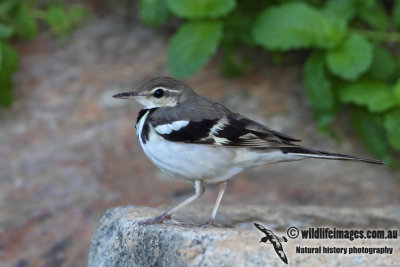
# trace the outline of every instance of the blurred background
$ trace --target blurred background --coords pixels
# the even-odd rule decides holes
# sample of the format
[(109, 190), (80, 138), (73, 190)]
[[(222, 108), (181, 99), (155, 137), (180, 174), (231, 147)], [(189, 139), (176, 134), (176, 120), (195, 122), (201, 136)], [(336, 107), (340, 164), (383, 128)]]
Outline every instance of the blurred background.
[[(140, 105), (132, 101), (112, 99), (113, 94), (133, 89), (154, 76), (167, 75), (183, 79), (200, 94), (220, 102), (229, 108), (284, 133), (303, 140), (303, 145), (318, 149), (384, 160), (389, 167), (337, 161), (310, 160), (259, 167), (242, 173), (230, 182), (222, 204), (290, 205), (361, 208), (400, 205), (400, 176), (398, 170), (400, 143), (400, 1), (381, 0), (310, 0), (306, 1), (258, 0), (197, 0), (193, 1), (171, 0), (111, 0), (58, 1), (54, 0), (0, 0), (0, 266), (86, 266), (92, 231), (101, 215), (109, 208), (119, 205), (159, 206), (176, 204), (193, 193), (191, 185), (169, 179), (146, 158), (135, 136), (134, 125)], [(212, 206), (219, 188), (208, 185), (205, 196), (197, 202)]]

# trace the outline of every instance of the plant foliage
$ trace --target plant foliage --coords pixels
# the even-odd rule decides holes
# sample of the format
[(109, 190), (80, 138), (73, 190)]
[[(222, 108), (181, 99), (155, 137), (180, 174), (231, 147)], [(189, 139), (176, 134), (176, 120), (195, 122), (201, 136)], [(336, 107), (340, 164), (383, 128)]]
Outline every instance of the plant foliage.
[(34, 0), (1, 0), (0, 3), (0, 106), (7, 107), (11, 106), (13, 99), (13, 85), (12, 78), (13, 74), (17, 69), (19, 60), (19, 56), (11, 46), (11, 41), (16, 38), (25, 41), (32, 40), (37, 34), (39, 21), (43, 22), (47, 24), (50, 30), (60, 37), (67, 35), (82, 19), (85, 14), (85, 10), (81, 7), (77, 6), (68, 6), (59, 1), (50, 0), (45, 1), (45, 5), (41, 4)]
[[(330, 125), (342, 107), (346, 106), (351, 108), (351, 122), (368, 150), (376, 157), (393, 164), (392, 151), (400, 151), (400, 54), (400, 0), (389, 1), (371, 0), (242, 0), (189, 0), (140, 0), (140, 18), (149, 25), (158, 26), (166, 22), (170, 14), (182, 20), (182, 25), (172, 37), (168, 52), (168, 66), (174, 76), (181, 77), (189, 77), (202, 68), (216, 52), (219, 46), (222, 50), (224, 57), (221, 70), (224, 75), (229, 76), (237, 75), (247, 70), (251, 62), (239, 56), (237, 48), (260, 49), (278, 56), (285, 52), (300, 50), (308, 56), (304, 64), (303, 75), (305, 92), (315, 113), (315, 117), (321, 130), (330, 131)], [(0, 27), (0, 36), (10, 35), (10, 29)]]
[(168, 64), (172, 73), (178, 73), (182, 77), (187, 77), (193, 74), (197, 70), (201, 68), (207, 61), (208, 58), (216, 51), (222, 32), (222, 26), (220, 22), (214, 21), (198, 21), (194, 22), (189, 22), (183, 25), (171, 40), (168, 51)]

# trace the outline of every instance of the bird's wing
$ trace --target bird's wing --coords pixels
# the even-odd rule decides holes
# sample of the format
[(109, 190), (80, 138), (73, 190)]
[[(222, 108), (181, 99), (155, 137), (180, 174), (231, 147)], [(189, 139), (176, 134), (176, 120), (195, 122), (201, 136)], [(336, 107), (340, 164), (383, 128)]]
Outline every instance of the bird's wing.
[(221, 145), (240, 147), (242, 146), (258, 148), (281, 147), (286, 147), (297, 146), (291, 142), (301, 141), (273, 130), (261, 124), (247, 118), (239, 114), (232, 113), (227, 116), (220, 119), (215, 125), (216, 131), (211, 132), (211, 136), (217, 140)]
[(277, 243), (273, 243), (274, 248), (277, 254), (280, 258), (281, 260), (287, 264), (288, 264), (288, 261), (286, 255), (283, 250), (283, 248), (280, 242), (275, 242)]
[(258, 229), (264, 233), (267, 234), (269, 234), (268, 231), (271, 231), (260, 224), (256, 223), (253, 223), (257, 229)]
[(235, 147), (248, 147), (265, 149), (266, 148), (289, 147), (297, 147), (292, 142), (300, 141), (266, 127), (239, 114), (231, 112), (222, 106), (214, 103), (211, 110), (209, 104), (206, 109), (202, 106), (187, 107), (186, 109), (160, 109), (153, 113), (150, 122), (158, 134), (162, 135), (167, 140), (178, 142), (206, 144)]
[(253, 223), (257, 229), (258, 228), (260, 231), (265, 232), (263, 231), (267, 230), (265, 227), (260, 224), (256, 223)]

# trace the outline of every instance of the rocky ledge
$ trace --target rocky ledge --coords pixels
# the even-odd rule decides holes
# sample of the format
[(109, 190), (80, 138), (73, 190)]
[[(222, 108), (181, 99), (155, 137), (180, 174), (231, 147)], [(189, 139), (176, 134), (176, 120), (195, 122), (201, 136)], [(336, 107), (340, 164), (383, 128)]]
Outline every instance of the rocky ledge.
[[(389, 207), (364, 209), (314, 207), (270, 207), (248, 206), (223, 206), (217, 217), (217, 227), (209, 228), (187, 227), (179, 226), (166, 222), (162, 224), (142, 226), (138, 225), (138, 221), (161, 214), (167, 208), (159, 209), (143, 207), (125, 206), (111, 209), (104, 213), (93, 233), (88, 267), (110, 266), (284, 266), (285, 264), (278, 255), (270, 241), (264, 244), (259, 240), (266, 235), (254, 227), (253, 223), (257, 222), (269, 229), (279, 238), (285, 237), (287, 241), (281, 239), (282, 249), (290, 265), (319, 265), (336, 266), (340, 265), (381, 266), (394, 266), (400, 264), (400, 244), (398, 239), (356, 239), (352, 241), (345, 239), (304, 239), (301, 230), (321, 227), (343, 229), (367, 230), (384, 229), (386, 234), (388, 229), (399, 230), (400, 220), (400, 207)], [(177, 219), (194, 224), (204, 223), (210, 214), (210, 207), (202, 206), (195, 206), (178, 214)], [(291, 226), (300, 229), (300, 235), (293, 239), (297, 231), (287, 231)]]

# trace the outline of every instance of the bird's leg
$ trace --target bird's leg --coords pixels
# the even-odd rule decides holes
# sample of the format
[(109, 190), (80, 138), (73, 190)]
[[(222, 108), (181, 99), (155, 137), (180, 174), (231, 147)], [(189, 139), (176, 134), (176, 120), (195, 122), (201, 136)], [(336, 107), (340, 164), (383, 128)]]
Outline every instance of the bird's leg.
[(175, 207), (161, 215), (156, 217), (145, 220), (139, 222), (139, 225), (147, 225), (152, 224), (161, 223), (166, 220), (170, 220), (173, 213), (182, 208), (193, 201), (199, 198), (203, 195), (204, 191), (204, 186), (202, 181), (200, 180), (195, 180), (195, 194), (190, 197)]
[(209, 227), (213, 226), (213, 225), (217, 212), (219, 206), (225, 191), (227, 187), (227, 181), (225, 181), (219, 183), (220, 187), (218, 195), (214, 206), (210, 220), (204, 224), (200, 225), (202, 227)]

